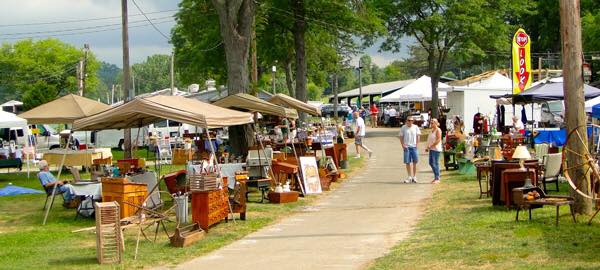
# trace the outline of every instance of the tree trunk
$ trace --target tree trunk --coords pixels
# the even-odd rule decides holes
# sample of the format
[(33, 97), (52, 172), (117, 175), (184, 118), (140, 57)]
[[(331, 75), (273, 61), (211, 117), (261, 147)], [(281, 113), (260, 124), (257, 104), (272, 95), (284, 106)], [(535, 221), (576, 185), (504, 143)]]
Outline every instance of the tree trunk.
[(436, 65), (436, 59), (435, 50), (432, 45), (428, 51), (428, 69), (431, 81), (431, 88), (432, 94), (431, 105), (430, 103), (432, 113), (431, 118), (438, 118), (439, 113), (438, 106), (439, 102), (438, 97), (437, 87), (439, 80), (440, 74), (439, 69)]
[[(219, 21), (220, 31), (224, 46), (226, 57), (228, 95), (248, 92), (250, 88), (249, 81), (248, 63), (250, 46), (252, 39), (252, 28), (254, 24), (255, 4), (254, 0), (211, 0), (219, 16)], [(230, 144), (233, 153), (238, 155), (246, 153), (249, 145), (255, 145), (255, 140), (254, 135), (249, 125), (242, 126), (229, 127), (230, 137)]]
[[(294, 26), (293, 31), (295, 51), (296, 69), (296, 98), (304, 102), (307, 102), (307, 67), (305, 47), (305, 35), (306, 29), (304, 0), (292, 0), (292, 9), (294, 17)], [(304, 122), (306, 117), (304, 113), (300, 113), (300, 122)]]
[(295, 98), (296, 94), (293, 83), (293, 76), (292, 72), (291, 61), (290, 59), (286, 59), (286, 62), (284, 67), (285, 71), (286, 87), (287, 85), (289, 95)]
[[(579, 153), (586, 152), (587, 139), (586, 122), (586, 118), (584, 107), (582, 63), (583, 56), (581, 38), (581, 29), (580, 4), (579, 0), (560, 0), (560, 12), (561, 22), (560, 26), (562, 41), (562, 56), (564, 83), (563, 88), (565, 100), (565, 107), (567, 130), (568, 131), (578, 128), (578, 132), (583, 135), (575, 139), (569, 141), (569, 147)], [(576, 185), (583, 193), (590, 194), (591, 189), (589, 175), (585, 166), (573, 169), (569, 172)], [(591, 214), (592, 210), (592, 201), (581, 196), (571, 190), (572, 195), (576, 198), (574, 207), (576, 212), (582, 214)], [(578, 154), (568, 152), (566, 158), (571, 166), (578, 164), (585, 164), (586, 160)]]

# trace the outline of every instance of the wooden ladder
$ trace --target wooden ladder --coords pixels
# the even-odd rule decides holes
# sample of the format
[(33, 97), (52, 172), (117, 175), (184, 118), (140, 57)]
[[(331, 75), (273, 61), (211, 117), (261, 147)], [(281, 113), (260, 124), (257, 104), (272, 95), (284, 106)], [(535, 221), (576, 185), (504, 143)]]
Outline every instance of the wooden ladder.
[(113, 201), (111, 202), (104, 202), (100, 203), (96, 202), (95, 205), (97, 245), (97, 259), (100, 264), (111, 263), (119, 263), (122, 261), (123, 243), (122, 232), (120, 226), (120, 213), (119, 204)]

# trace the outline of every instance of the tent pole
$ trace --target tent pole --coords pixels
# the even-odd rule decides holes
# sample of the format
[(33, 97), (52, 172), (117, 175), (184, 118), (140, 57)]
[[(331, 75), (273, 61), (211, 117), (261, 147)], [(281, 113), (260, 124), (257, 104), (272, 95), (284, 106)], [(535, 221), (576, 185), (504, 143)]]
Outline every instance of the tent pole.
[(47, 208), (45, 214), (43, 222), (43, 225), (45, 225), (47, 220), (48, 215), (51, 207), (53, 204), (56, 192), (56, 188), (60, 180), (62, 169), (64, 165), (66, 157), (67, 151), (72, 135), (72, 133), (71, 132), (67, 140), (63, 154), (60, 166), (58, 168), (58, 172), (56, 180), (56, 184), (53, 187), (51, 198), (51, 202), (50, 207)]
[[(222, 179), (221, 171), (219, 165), (218, 159), (216, 156), (216, 151), (210, 137), (209, 129), (204, 116), (205, 128), (205, 130), (211, 151), (214, 156), (215, 166), (217, 174), (218, 177)], [(229, 209), (229, 210), (232, 215), (232, 219), (235, 225), (236, 222), (235, 217), (233, 214), (233, 210), (230, 202), (228, 198), (227, 200), (226, 198)], [(209, 162), (210, 160), (210, 156), (212, 155), (209, 155)], [(235, 181), (235, 177), (233, 180)], [(229, 187), (225, 187), (223, 188), (227, 188)]]

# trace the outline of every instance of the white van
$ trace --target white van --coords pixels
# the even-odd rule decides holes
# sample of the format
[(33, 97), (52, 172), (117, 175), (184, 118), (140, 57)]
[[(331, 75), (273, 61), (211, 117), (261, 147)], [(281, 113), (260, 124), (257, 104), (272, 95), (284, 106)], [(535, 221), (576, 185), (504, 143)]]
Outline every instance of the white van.
[[(40, 150), (48, 149), (52, 149), (60, 147), (60, 140), (59, 136), (54, 129), (47, 125), (36, 125), (29, 125), (32, 134), (36, 134), (32, 138), (32, 143)], [(14, 128), (0, 128), (0, 138), (5, 141), (14, 141), (20, 145), (26, 145), (27, 137), (24, 130), (18, 126)]]

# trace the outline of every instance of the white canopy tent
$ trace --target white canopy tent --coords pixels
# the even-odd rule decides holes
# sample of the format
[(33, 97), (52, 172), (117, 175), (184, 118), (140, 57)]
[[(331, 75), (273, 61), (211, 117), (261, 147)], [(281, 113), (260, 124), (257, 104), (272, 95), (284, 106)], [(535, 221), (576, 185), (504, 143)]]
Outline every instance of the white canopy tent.
[[(464, 121), (466, 133), (470, 131), (473, 127), (473, 117), (477, 112), (492, 117), (496, 114), (496, 100), (491, 98), (490, 95), (504, 94), (511, 93), (512, 89), (512, 80), (509, 78), (497, 72), (486, 72), (486, 73), (462, 80), (453, 82), (452, 86), (442, 87), (439, 88), (440, 92), (447, 92), (447, 106), (450, 110), (449, 117), (456, 115), (460, 117)], [(512, 115), (512, 109), (507, 109), (506, 114)], [(511, 119), (508, 115), (504, 119)], [(510, 120), (506, 124), (513, 124)]]
[[(402, 88), (380, 99), (379, 102), (387, 102), (394, 103), (406, 101), (417, 102), (430, 101), (432, 97), (431, 81), (430, 77), (424, 75)], [(438, 88), (446, 88), (451, 87), (444, 83), (438, 82)], [(442, 99), (446, 98), (446, 92), (439, 92), (439, 98)]]
[(585, 101), (585, 109), (586, 113), (592, 113), (592, 107), (595, 105), (600, 104), (600, 97), (598, 97)]

